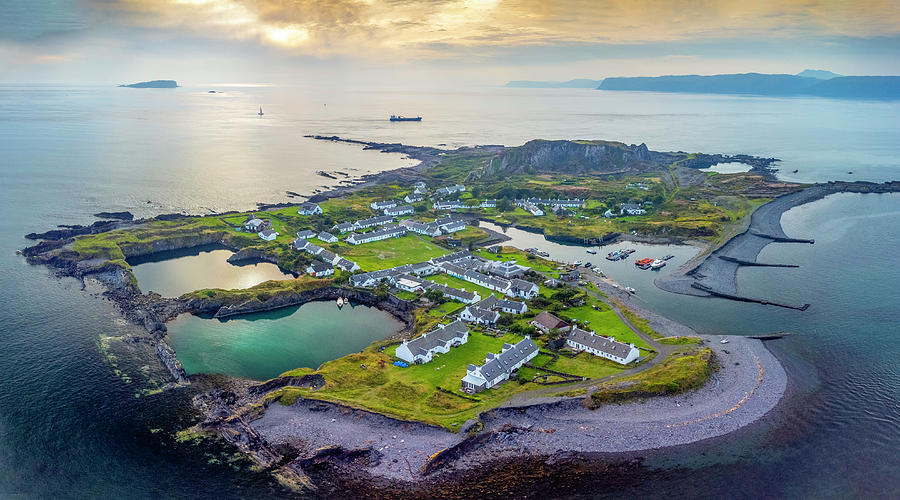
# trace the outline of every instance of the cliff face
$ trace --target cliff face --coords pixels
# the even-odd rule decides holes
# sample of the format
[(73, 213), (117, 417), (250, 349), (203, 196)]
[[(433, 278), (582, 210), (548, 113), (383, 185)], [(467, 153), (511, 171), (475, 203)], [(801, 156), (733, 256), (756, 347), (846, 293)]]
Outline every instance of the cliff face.
[(498, 174), (543, 173), (550, 172), (580, 174), (613, 173), (631, 170), (639, 170), (653, 163), (652, 155), (646, 145), (627, 145), (623, 143), (611, 141), (600, 141), (532, 140), (521, 146), (507, 149), (490, 159), (486, 165), (472, 174), (471, 179), (494, 176)]

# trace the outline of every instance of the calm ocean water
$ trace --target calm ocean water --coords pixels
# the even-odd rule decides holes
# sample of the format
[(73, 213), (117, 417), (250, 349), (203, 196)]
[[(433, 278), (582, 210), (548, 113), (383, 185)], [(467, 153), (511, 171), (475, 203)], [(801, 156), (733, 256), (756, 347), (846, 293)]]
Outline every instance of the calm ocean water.
[[(212, 452), (173, 443), (169, 433), (190, 424), (189, 390), (152, 392), (167, 380), (150, 354), (114, 341), (133, 327), (118, 320), (112, 306), (91, 296), (73, 280), (56, 281), (45, 269), (29, 266), (13, 252), (27, 244), (21, 235), (62, 223), (87, 223), (95, 211), (126, 209), (140, 215), (179, 211), (246, 209), (258, 201), (286, 201), (285, 191), (309, 193), (334, 181), (314, 174), (318, 170), (339, 170), (355, 176), (411, 163), (398, 157), (304, 139), (303, 134), (319, 133), (422, 145), (517, 144), (533, 138), (597, 138), (647, 143), (652, 149), (756, 154), (783, 158), (784, 178), (803, 181), (900, 179), (900, 106), (896, 103), (641, 94), (573, 90), (471, 89), (441, 92), (338, 91), (333, 89), (216, 87), (149, 90), (88, 87), (0, 87), (0, 290), (0, 495), (21, 494), (27, 497), (262, 497), (278, 491), (266, 477), (249, 472)], [(783, 220), (788, 235), (815, 238), (816, 245), (769, 245), (761, 259), (802, 264), (799, 269), (742, 270), (745, 292), (813, 305), (804, 312), (654, 293), (641, 294), (652, 308), (709, 332), (746, 333), (789, 330), (797, 335), (771, 344), (796, 381), (789, 403), (760, 423), (726, 438), (646, 456), (647, 471), (639, 485), (610, 494), (764, 497), (895, 497), (899, 490), (900, 404), (898, 266), (892, 264), (900, 238), (900, 198), (896, 195), (839, 195), (788, 212)], [(424, 115), (422, 123), (391, 124), (384, 119), (391, 113)], [(266, 114), (261, 119), (254, 114), (261, 104)]]

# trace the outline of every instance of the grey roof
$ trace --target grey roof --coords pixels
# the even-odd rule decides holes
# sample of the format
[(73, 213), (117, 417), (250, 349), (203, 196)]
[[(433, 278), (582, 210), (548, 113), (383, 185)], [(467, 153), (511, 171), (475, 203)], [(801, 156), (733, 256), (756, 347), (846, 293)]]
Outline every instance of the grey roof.
[(297, 232), (297, 237), (300, 238), (307, 238), (315, 236), (314, 232), (310, 230), (304, 230)]
[(471, 256), (471, 253), (467, 251), (459, 251), (439, 257), (430, 260), (435, 264), (440, 264), (444, 262), (453, 262), (462, 259), (466, 257)]
[(484, 364), (481, 368), (481, 372), (485, 379), (489, 381), (494, 379), (504, 372), (508, 374), (513, 370), (513, 366), (529, 356), (532, 352), (537, 352), (538, 348), (530, 338), (527, 337), (514, 345), (504, 344), (502, 352), (496, 355), (489, 354)]
[(634, 210), (641, 209), (641, 207), (639, 204), (631, 203), (622, 203), (621, 206), (623, 210)]
[(335, 264), (335, 266), (340, 268), (344, 270), (348, 270), (352, 269), (355, 265), (355, 263), (344, 258), (340, 258)]
[(415, 209), (410, 205), (401, 205), (403, 206), (398, 206), (391, 208), (385, 209), (386, 214), (396, 213), (411, 212)]
[(345, 232), (350, 231), (355, 228), (355, 223), (345, 222), (344, 223), (340, 223), (333, 226), (333, 229), (335, 229), (342, 233)]
[(443, 325), (434, 330), (412, 340), (408, 341), (408, 347), (414, 355), (418, 354), (425, 355), (436, 347), (445, 345), (447, 342), (468, 332), (468, 329), (463, 322), (457, 320), (447, 325)]
[(536, 284), (528, 281), (517, 278), (510, 279), (513, 289), (516, 290), (530, 291), (536, 288), (540, 288)]
[(323, 250), (320, 254), (319, 252), (319, 257), (326, 261), (330, 263), (330, 262), (334, 261), (337, 256), (336, 254), (332, 252), (327, 250)]
[(303, 211), (312, 211), (314, 210), (319, 206), (315, 203), (309, 202), (305, 202), (300, 204), (299, 209)]
[(370, 227), (376, 225), (381, 225), (389, 223), (393, 221), (393, 217), (386, 215), (382, 215), (356, 221), (354, 224), (356, 228), (363, 228)]
[(261, 231), (259, 234), (266, 236), (268, 236), (276, 234), (277, 233), (273, 230), (271, 229), (268, 229)]
[(475, 280), (479, 283), (485, 283), (489, 288), (493, 288), (503, 290), (508, 289), (511, 285), (511, 281), (500, 278), (492, 277), (482, 273), (472, 270), (466, 271), (464, 276), (469, 280)]
[(493, 323), (498, 319), (499, 315), (498, 313), (492, 310), (488, 309), (484, 309), (475, 305), (467, 307), (468, 311), (475, 319), (477, 321), (485, 323)]
[(390, 227), (386, 227), (382, 229), (369, 232), (356, 234), (353, 235), (355, 240), (363, 240), (368, 239), (375, 238), (386, 235), (405, 234), (407, 230), (404, 227), (392, 226)]
[(309, 265), (315, 273), (325, 272), (326, 271), (332, 269), (332, 266), (323, 262), (319, 261), (314, 261)]
[(318, 233), (317, 238), (324, 241), (336, 238), (334, 235), (325, 231), (322, 231)]
[(462, 299), (467, 302), (473, 300), (475, 297), (475, 293), (451, 287), (441, 284), (428, 281), (428, 288), (440, 290), (445, 295)]
[(585, 331), (575, 327), (565, 338), (579, 344), (622, 358), (626, 358), (631, 349), (630, 345), (622, 343), (612, 339), (597, 335), (592, 332)]
[(325, 250), (321, 247), (312, 243), (308, 243), (305, 247), (304, 250), (310, 253), (317, 255), (323, 251)]
[(491, 295), (476, 304), (477, 307), (484, 309), (510, 309), (518, 311), (519, 313), (524, 312), (526, 306), (524, 302), (504, 299), (498, 299), (495, 295)]

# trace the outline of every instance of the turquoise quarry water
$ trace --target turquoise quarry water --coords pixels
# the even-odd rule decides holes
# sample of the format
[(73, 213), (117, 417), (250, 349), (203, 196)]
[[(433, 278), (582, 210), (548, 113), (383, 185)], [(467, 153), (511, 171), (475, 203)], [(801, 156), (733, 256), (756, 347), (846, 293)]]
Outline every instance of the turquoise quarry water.
[(144, 292), (152, 291), (167, 297), (176, 297), (191, 291), (208, 288), (237, 289), (248, 288), (266, 281), (273, 280), (293, 279), (293, 275), (281, 271), (276, 264), (265, 262), (245, 261), (235, 264), (226, 262), (233, 252), (213, 247), (204, 247), (181, 251), (154, 255), (152, 260), (141, 260), (129, 259), (140, 289)]
[[(140, 347), (110, 341), (115, 357), (106, 356), (100, 340), (127, 334), (133, 327), (121, 322), (110, 304), (94, 297), (73, 279), (54, 279), (46, 269), (30, 266), (14, 251), (29, 244), (21, 235), (63, 224), (85, 224), (100, 210), (131, 210), (138, 216), (169, 212), (249, 209), (258, 201), (288, 201), (286, 190), (309, 193), (335, 181), (314, 175), (316, 170), (339, 170), (354, 175), (411, 164), (402, 158), (303, 138), (303, 134), (320, 133), (415, 144), (519, 143), (532, 138), (599, 138), (646, 144), (653, 149), (756, 154), (782, 158), (783, 177), (807, 181), (900, 179), (900, 103), (530, 89), (463, 89), (421, 92), (286, 88), (225, 88), (225, 94), (206, 94), (207, 89), (143, 90), (108, 87), (0, 87), (0, 237), (0, 496), (108, 498), (214, 497), (221, 498), (268, 498), (282, 491), (268, 478), (171, 440), (172, 433), (195, 422), (188, 409), (193, 388), (149, 391), (168, 382), (151, 352), (128, 353)], [(659, 453), (647, 453), (638, 480), (626, 482), (587, 477), (573, 487), (586, 495), (631, 496), (890, 498), (900, 489), (898, 454), (900, 447), (900, 337), (896, 286), (900, 270), (894, 263), (900, 237), (900, 201), (896, 195), (841, 195), (792, 210), (784, 217), (788, 235), (817, 239), (816, 245), (769, 245), (761, 259), (801, 263), (800, 269), (741, 270), (744, 292), (813, 305), (805, 312), (653, 292), (652, 286), (640, 284), (636, 299), (703, 331), (731, 333), (790, 330), (796, 335), (770, 344), (792, 375), (792, 392), (784, 407), (759, 423), (724, 438)], [(385, 118), (400, 108), (425, 116), (422, 123), (390, 124)], [(254, 116), (259, 104), (267, 111), (262, 119)], [(111, 364), (129, 376), (123, 379)]]
[(383, 339), (400, 330), (404, 325), (387, 313), (367, 306), (345, 306), (339, 309), (333, 301), (310, 302), (301, 306), (247, 315), (225, 320), (207, 319), (185, 314), (169, 324), (169, 341), (188, 374), (201, 373), (219, 373), (265, 381), (293, 368), (304, 367), (317, 368), (321, 363), (361, 350), (376, 340)]

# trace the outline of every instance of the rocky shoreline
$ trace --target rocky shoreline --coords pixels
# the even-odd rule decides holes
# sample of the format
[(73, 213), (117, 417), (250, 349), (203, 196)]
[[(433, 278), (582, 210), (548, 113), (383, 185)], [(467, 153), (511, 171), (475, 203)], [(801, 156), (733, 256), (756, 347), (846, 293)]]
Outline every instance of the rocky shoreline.
[[(294, 473), (322, 467), (354, 476), (357, 481), (379, 486), (384, 491), (422, 493), (453, 482), (468, 472), (529, 460), (550, 461), (597, 453), (621, 454), (687, 444), (727, 434), (762, 417), (778, 403), (787, 385), (787, 375), (776, 358), (758, 340), (736, 337), (728, 344), (718, 344), (719, 337), (704, 337), (705, 343), (714, 350), (721, 368), (710, 382), (696, 392), (603, 406), (596, 410), (585, 409), (583, 397), (566, 397), (483, 412), (479, 421), (456, 433), (420, 423), (400, 421), (378, 414), (330, 403), (301, 399), (287, 407), (273, 401), (264, 411), (237, 409), (222, 403), (200, 427), (244, 444), (251, 435), (265, 448), (264, 456), (276, 449), (282, 457), (281, 463)], [(239, 420), (245, 434), (235, 434), (235, 420)]]
[(747, 297), (741, 294), (737, 278), (739, 268), (743, 266), (796, 267), (785, 263), (761, 263), (756, 260), (763, 248), (772, 242), (813, 244), (815, 241), (788, 237), (781, 225), (781, 216), (792, 208), (821, 199), (831, 194), (844, 193), (883, 193), (900, 192), (900, 182), (893, 181), (880, 184), (867, 182), (832, 182), (816, 185), (781, 196), (763, 205), (751, 214), (749, 225), (744, 231), (730, 239), (694, 266), (657, 279), (655, 283), (660, 289), (674, 293), (704, 297), (716, 297), (800, 310), (808, 308), (809, 304), (792, 305), (773, 302), (763, 298)]

